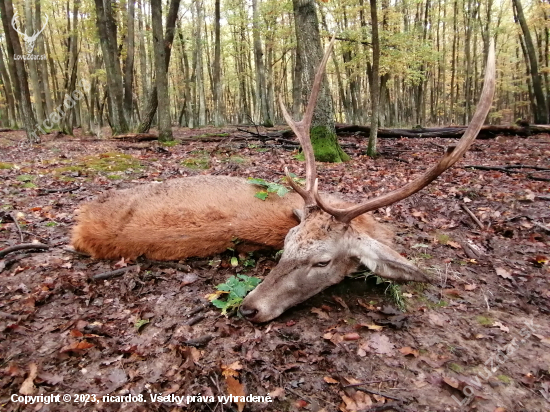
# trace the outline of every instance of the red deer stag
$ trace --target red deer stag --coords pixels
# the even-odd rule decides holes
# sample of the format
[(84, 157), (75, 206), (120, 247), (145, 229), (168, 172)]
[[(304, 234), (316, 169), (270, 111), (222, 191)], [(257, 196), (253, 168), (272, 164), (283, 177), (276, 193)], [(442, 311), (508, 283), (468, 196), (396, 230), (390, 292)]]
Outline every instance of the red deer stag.
[(150, 184), (107, 193), (82, 207), (72, 237), (73, 247), (96, 258), (114, 259), (122, 257), (134, 259), (141, 255), (155, 260), (175, 260), (194, 256), (203, 257), (222, 252), (231, 247), (247, 251), (270, 248), (285, 248), (279, 263), (259, 286), (244, 299), (240, 312), (252, 322), (265, 322), (277, 317), (286, 310), (341, 280), (362, 265), (384, 278), (400, 281), (429, 281), (420, 270), (391, 248), (392, 232), (366, 213), (402, 200), (425, 187), (459, 159), (474, 141), (490, 108), (495, 84), (495, 66), (494, 47), (490, 49), (481, 98), (471, 123), (456, 147), (449, 148), (438, 164), (404, 187), (357, 205), (349, 203), (330, 195), (320, 195), (317, 190), (317, 174), (309, 132), (315, 104), (334, 38), (318, 69), (303, 120), (297, 123), (293, 120), (280, 100), (284, 117), (299, 139), (306, 158), (306, 186), (302, 189), (289, 176), (289, 182), (295, 191), (282, 197), (272, 196), (263, 201), (255, 197), (256, 188), (245, 179), (225, 176), (200, 176), (170, 180), (159, 184)]

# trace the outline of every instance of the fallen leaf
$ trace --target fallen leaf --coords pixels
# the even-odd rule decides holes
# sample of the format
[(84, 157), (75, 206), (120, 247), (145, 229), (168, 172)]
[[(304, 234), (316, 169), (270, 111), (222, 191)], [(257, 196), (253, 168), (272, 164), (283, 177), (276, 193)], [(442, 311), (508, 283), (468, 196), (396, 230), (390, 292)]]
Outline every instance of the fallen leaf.
[(343, 337), (344, 340), (349, 341), (356, 340), (360, 339), (360, 335), (357, 333), (348, 333), (343, 336)]
[(337, 296), (332, 296), (332, 299), (341, 305), (344, 309), (349, 310), (349, 308), (342, 298)]
[(405, 356), (409, 355), (413, 355), (414, 357), (418, 357), (419, 355), (419, 351), (414, 349), (410, 347), (404, 347), (398, 350)]
[(83, 340), (78, 342), (74, 342), (64, 347), (60, 350), (61, 353), (74, 352), (81, 352), (93, 347), (95, 346), (89, 342), (85, 340)]
[(362, 323), (355, 326), (358, 327), (364, 327), (370, 330), (373, 330), (378, 331), (383, 329), (384, 327), (384, 326), (373, 324), (366, 324)]
[(369, 347), (373, 349), (376, 353), (389, 355), (392, 354), (394, 348), (394, 344), (390, 342), (389, 338), (387, 336), (377, 332), (373, 333), (368, 342)]
[(22, 384), (19, 390), (19, 393), (23, 395), (32, 395), (36, 392), (36, 388), (34, 384), (34, 379), (36, 378), (38, 369), (36, 364), (34, 363), (30, 363), (29, 366), (29, 374), (28, 376)]
[(298, 400), (293, 404), (299, 409), (301, 409), (306, 407), (307, 405), (308, 407), (308, 402), (307, 402), (303, 400)]
[(501, 322), (495, 321), (492, 326), (494, 327), (498, 327), (503, 331), (508, 333), (509, 332), (509, 328), (503, 325)]
[(329, 320), (330, 318), (329, 316), (326, 312), (319, 308), (312, 308), (311, 311), (312, 313), (317, 314), (320, 319)]
[(540, 341), (544, 344), (548, 346), (550, 346), (550, 337), (546, 337), (542, 335), (538, 334), (532, 334), (535, 336), (540, 339)]
[(340, 383), (336, 380), (328, 376), (326, 376), (323, 378), (326, 383), (331, 384), (336, 384)]
[[(238, 380), (231, 376), (227, 376), (225, 377), (227, 388), (228, 393), (234, 397), (245, 397), (244, 387)], [(245, 406), (245, 402), (241, 401), (235, 402), (239, 412), (243, 411)]]
[(278, 387), (273, 390), (274, 391), (269, 392), (269, 396), (272, 398), (283, 398), (285, 394), (285, 392), (284, 388), (280, 387)]
[(472, 291), (476, 289), (477, 287), (477, 285), (473, 284), (467, 284), (463, 286), (466, 291)]
[(445, 289), (441, 292), (446, 295), (450, 295), (458, 297), (461, 297), (461, 291), (460, 291), (457, 289)]
[(505, 269), (501, 267), (495, 267), (496, 274), (501, 277), (505, 279), (512, 279), (510, 272)]

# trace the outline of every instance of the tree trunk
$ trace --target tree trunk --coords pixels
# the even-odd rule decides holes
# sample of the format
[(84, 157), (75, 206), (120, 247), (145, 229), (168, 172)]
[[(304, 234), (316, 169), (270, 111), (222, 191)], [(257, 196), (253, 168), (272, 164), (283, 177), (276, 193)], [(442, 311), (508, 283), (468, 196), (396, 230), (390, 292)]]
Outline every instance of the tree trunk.
[(376, 0), (370, 0), (372, 31), (372, 44), (373, 56), (372, 71), (371, 94), (371, 103), (372, 107), (371, 118), (371, 125), (367, 153), (368, 156), (373, 157), (377, 156), (377, 138), (380, 95), (380, 78), (379, 74), (380, 56), (380, 49), (378, 29), (378, 20)]
[(264, 54), (262, 49), (259, 25), (259, 19), (257, 7), (257, 0), (252, 0), (253, 20), (253, 30), (254, 58), (256, 69), (256, 98), (258, 106), (259, 118), (261, 124), (267, 127), (273, 127), (273, 122), (269, 113), (266, 97), (266, 81), (264, 61)]
[(124, 115), (122, 74), (117, 54), (117, 44), (116, 25), (112, 13), (110, 0), (95, 0), (95, 4), (97, 17), (97, 25), (107, 76), (107, 85), (109, 92), (110, 107), (112, 108), (111, 117), (111, 128), (114, 135), (127, 133), (129, 130), (127, 121)]
[[(51, 90), (50, 90), (48, 73), (47, 60), (38, 60), (37, 64), (39, 68), (39, 75), (41, 76), (42, 88), (43, 89), (46, 114), (48, 117), (53, 111), (53, 103)], [(34, 19), (35, 31), (38, 31), (42, 29), (41, 12), (41, 0), (35, 0), (35, 15)], [(44, 36), (40, 35), (37, 40), (37, 55), (45, 55)]]
[(130, 124), (132, 124), (133, 112), (132, 106), (133, 104), (133, 81), (134, 59), (134, 28), (135, 6), (135, 2), (132, 0), (128, 2), (127, 34), (126, 41), (126, 57), (124, 67), (124, 111), (126, 118)]
[(163, 45), (162, 10), (161, 6), (162, 0), (151, 0), (154, 55), (155, 61), (155, 75), (158, 100), (159, 136), (159, 141), (168, 141), (173, 140), (170, 115), (170, 103), (168, 89), (168, 80), (167, 75), (165, 49)]
[[(171, 0), (170, 3), (168, 14), (166, 21), (166, 32), (164, 40), (164, 45), (165, 67), (167, 72), (169, 66), (171, 54), (172, 45), (175, 33), (175, 25), (180, 4), (180, 0)], [(158, 96), (157, 87), (155, 84), (152, 88), (148, 98), (148, 103), (144, 112), (142, 121), (137, 129), (138, 133), (148, 133), (158, 106)]]
[[(304, 102), (308, 101), (316, 70), (323, 56), (318, 23), (314, 0), (293, 0), (297, 45), (302, 64), (301, 78), (302, 96)], [(339, 162), (349, 160), (349, 156), (345, 154), (338, 144), (334, 126), (334, 113), (326, 76), (323, 76), (323, 81), (313, 116), (310, 134), (316, 160), (326, 162)]]
[(15, 102), (11, 81), (5, 65), (3, 55), (0, 47), (0, 72), (6, 96), (6, 100), (8, 105), (8, 127), (12, 128), (16, 128), (17, 126)]
[[(15, 74), (13, 78), (19, 82), (19, 91), (18, 100), (20, 101), (22, 118), (23, 122), (29, 142), (39, 142), (41, 132), (38, 128), (32, 108), (26, 70), (23, 59), (14, 60)], [(4, 0), (0, 2), (1, 16), (4, 28), (4, 32), (6, 36), (6, 43), (11, 45), (12, 52), (9, 57), (13, 60), (15, 55), (22, 56), (23, 54), (18, 35), (15, 31), (11, 24), (13, 17), (13, 6), (11, 0)], [(8, 51), (10, 48), (8, 45)]]
[[(28, 61), (28, 65), (34, 101), (36, 118), (39, 124), (42, 124), (44, 118), (44, 114), (41, 85), (39, 82), (39, 75), (37, 67), (37, 61), (32, 59)], [(25, 0), (26, 28), (26, 32), (29, 37), (33, 36), (34, 32), (33, 15), (33, 0)], [(27, 50), (27, 55), (33, 54), (34, 50)]]
[(543, 91), (541, 78), (538, 69), (538, 63), (534, 46), (531, 35), (524, 16), (522, 4), (520, 0), (512, 0), (512, 2), (516, 11), (518, 21), (521, 27), (524, 38), (528, 56), (531, 77), (532, 81), (533, 91), (535, 99), (535, 114), (534, 112), (535, 123), (542, 124), (548, 124), (548, 116), (545, 96)]
[(223, 122), (221, 106), (222, 108), (222, 96), (221, 73), (221, 52), (220, 29), (220, 0), (215, 0), (214, 33), (215, 31), (214, 48), (214, 56), (213, 79), (213, 95), (214, 111), (213, 115), (214, 119), (214, 125), (219, 128)]

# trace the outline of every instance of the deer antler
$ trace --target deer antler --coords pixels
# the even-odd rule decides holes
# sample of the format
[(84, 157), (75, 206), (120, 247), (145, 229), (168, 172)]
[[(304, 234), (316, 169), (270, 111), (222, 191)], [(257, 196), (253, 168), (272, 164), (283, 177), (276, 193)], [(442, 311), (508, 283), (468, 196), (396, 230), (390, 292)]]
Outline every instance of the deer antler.
[(295, 191), (301, 195), (305, 202), (305, 207), (316, 206), (316, 200), (313, 192), (317, 175), (314, 154), (310, 136), (310, 127), (316, 102), (321, 86), (325, 67), (328, 60), (335, 41), (335, 36), (333, 36), (328, 46), (316, 73), (305, 113), (301, 121), (294, 121), (288, 112), (283, 102), (281, 94), (279, 100), (283, 115), (286, 121), (297, 136), (302, 147), (306, 163), (306, 185), (305, 189), (299, 186), (292, 178), (287, 168), (285, 170), (289, 183)]
[(16, 32), (23, 36), (23, 37), (27, 37), (27, 34), (23, 32), (22, 32), (16, 28), (16, 24), (18, 21), (17, 16), (18, 18), (18, 14), (16, 10), (12, 18), (12, 26)]
[(23, 32), (19, 31), (16, 27), (15, 23), (17, 23), (18, 19), (17, 20), (18, 15), (17, 11), (15, 11), (12, 20), (12, 26), (16, 32), (23, 36), (26, 39), (30, 39), (35, 40), (38, 35), (44, 30), (48, 22), (48, 17), (46, 14), (46, 20), (41, 30), (37, 32), (34, 32), (32, 36), (30, 36)]
[(494, 42), (491, 40), (485, 74), (484, 84), (479, 103), (471, 122), (456, 147), (449, 147), (444, 155), (438, 163), (416, 179), (403, 187), (381, 196), (369, 200), (359, 205), (344, 209), (334, 208), (323, 201), (317, 190), (317, 178), (313, 187), (313, 194), (317, 205), (326, 212), (332, 215), (340, 222), (347, 223), (358, 216), (370, 211), (395, 203), (419, 191), (428, 185), (447, 169), (457, 162), (469, 148), (477, 136), (491, 107), (495, 86), (495, 55)]

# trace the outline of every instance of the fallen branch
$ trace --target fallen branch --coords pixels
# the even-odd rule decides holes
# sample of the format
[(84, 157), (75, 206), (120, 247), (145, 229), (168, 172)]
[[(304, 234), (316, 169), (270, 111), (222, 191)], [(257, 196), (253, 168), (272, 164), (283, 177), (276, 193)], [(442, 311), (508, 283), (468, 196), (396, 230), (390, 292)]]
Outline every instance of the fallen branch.
[(129, 266), (116, 270), (102, 273), (92, 276), (93, 281), (94, 280), (102, 280), (109, 279), (120, 276), (129, 271), (135, 269), (139, 268), (139, 265), (132, 265), (134, 266)]
[(1, 258), (7, 255), (7, 254), (21, 250), (36, 249), (46, 250), (50, 248), (50, 246), (48, 245), (43, 244), (39, 243), (31, 243), (27, 244), (21, 244), (13, 246), (0, 250), (0, 258)]
[(484, 226), (475, 215), (466, 205), (462, 204), (460, 206), (472, 219), (480, 228), (482, 230), (484, 230)]
[(21, 242), (24, 242), (24, 237), (22, 231), (22, 230), (16, 217), (15, 214), (10, 214), (10, 216), (12, 219), (18, 230), (20, 236)]
[(80, 186), (74, 186), (72, 187), (63, 188), (45, 189), (39, 189), (38, 194), (39, 195), (46, 195), (52, 193), (66, 193), (71, 192), (77, 190), (81, 188)]
[(212, 335), (205, 335), (200, 337), (180, 342), (184, 345), (197, 347), (206, 345), (209, 341), (213, 339), (215, 337)]
[(150, 133), (136, 133), (132, 134), (125, 134), (112, 136), (112, 139), (117, 140), (125, 140), (135, 142), (147, 141), (158, 140), (158, 136), (154, 134)]

